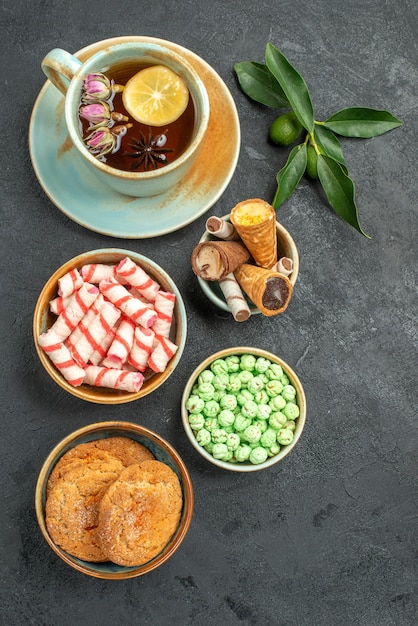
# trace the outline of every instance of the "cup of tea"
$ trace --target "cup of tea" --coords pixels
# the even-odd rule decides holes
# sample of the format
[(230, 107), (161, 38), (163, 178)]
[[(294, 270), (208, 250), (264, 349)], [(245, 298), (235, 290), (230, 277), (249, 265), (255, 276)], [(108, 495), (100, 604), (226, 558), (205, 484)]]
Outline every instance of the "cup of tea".
[(180, 54), (149, 38), (146, 42), (125, 42), (106, 47), (83, 62), (63, 49), (55, 48), (46, 55), (42, 62), (42, 70), (50, 81), (65, 97), (64, 115), (69, 136), (79, 158), (83, 161), (85, 167), (101, 182), (121, 194), (137, 197), (153, 196), (166, 191), (180, 182), (190, 170), (201, 148), (207, 130), (210, 113), (209, 98), (204, 84), (198, 74)]

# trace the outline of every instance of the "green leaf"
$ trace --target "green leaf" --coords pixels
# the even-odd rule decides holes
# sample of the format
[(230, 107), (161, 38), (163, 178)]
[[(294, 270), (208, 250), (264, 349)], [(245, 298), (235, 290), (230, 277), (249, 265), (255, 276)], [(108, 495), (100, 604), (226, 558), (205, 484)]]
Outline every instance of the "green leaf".
[(342, 165), (345, 166), (345, 161), (340, 142), (333, 132), (316, 122), (314, 132), (314, 138), (321, 151), (335, 160)]
[(306, 168), (307, 158), (307, 151), (306, 144), (304, 143), (294, 147), (290, 153), (286, 163), (276, 176), (278, 186), (272, 205), (276, 209), (292, 194), (299, 182)]
[(343, 170), (341, 164), (336, 161), (327, 155), (318, 154), (318, 172), (319, 178), (330, 205), (336, 213), (363, 235), (370, 238), (362, 229), (359, 222), (358, 211), (355, 200), (355, 189), (353, 181), (346, 174)]
[(281, 52), (273, 45), (273, 44), (268, 43), (266, 47), (266, 63), (268, 68), (279, 83), (294, 112), (302, 125), (308, 132), (313, 132), (314, 126), (314, 117), (313, 108), (310, 95), (306, 84), (304, 80)]
[(348, 137), (369, 138), (381, 135), (401, 125), (401, 121), (395, 117), (388, 111), (362, 107), (351, 107), (340, 111), (336, 113), (323, 122), (326, 127), (342, 136)]
[(253, 100), (272, 108), (289, 108), (289, 103), (285, 95), (278, 82), (268, 69), (266, 65), (254, 62), (239, 62), (234, 67), (240, 85), (244, 93)]

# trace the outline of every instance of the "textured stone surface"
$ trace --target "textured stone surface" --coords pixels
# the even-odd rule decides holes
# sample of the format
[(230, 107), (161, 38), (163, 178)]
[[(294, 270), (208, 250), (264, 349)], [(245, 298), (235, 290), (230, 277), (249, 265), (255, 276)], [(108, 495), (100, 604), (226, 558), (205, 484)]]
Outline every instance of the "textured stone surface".
[[(0, 623), (10, 625), (58, 626), (128, 624), (190, 626), (247, 625), (300, 626), (409, 626), (418, 622), (417, 607), (417, 297), (417, 160), (418, 10), (415, 0), (393, 3), (376, 0), (257, 1), (242, 0), (123, 2), (17, 2), (2, 4), (1, 127), (2, 147), (1, 184), (2, 328), (0, 370), (2, 383), (1, 482)], [(153, 35), (185, 45), (211, 64), (230, 88), (241, 118), (242, 146), (237, 169), (225, 193), (209, 213), (183, 229), (155, 240), (119, 240), (90, 232), (62, 215), (44, 194), (31, 167), (26, 135), (33, 103), (44, 81), (39, 62), (56, 45), (74, 51), (102, 38), (126, 34)], [(288, 152), (267, 143), (268, 126), (277, 113), (248, 101), (237, 85), (233, 71), (235, 61), (262, 60), (267, 40), (279, 47), (307, 80), (319, 120), (346, 106), (361, 105), (388, 109), (405, 122), (402, 128), (372, 140), (343, 140), (348, 169), (355, 182), (362, 226), (373, 238), (366, 240), (331, 213), (318, 187), (305, 179), (279, 212), (279, 218), (292, 234), (300, 251), (300, 273), (292, 301), (283, 317), (257, 319), (238, 325), (227, 314), (212, 307), (200, 291), (190, 266), (190, 256), (209, 214), (224, 215), (239, 200), (256, 196), (272, 201), (276, 175)], [(177, 448), (190, 469), (196, 496), (195, 513), (189, 534), (173, 559), (143, 578), (114, 583), (91, 579), (73, 571), (52, 553), (37, 528), (33, 503), (36, 478), (45, 456), (65, 434), (90, 422), (123, 418), (157, 430)], [(184, 297), (188, 313), (189, 335), (181, 365), (159, 391), (127, 406), (89, 406), (63, 392), (42, 370), (34, 349), (31, 331), (33, 308), (44, 282), (64, 261), (86, 250), (111, 246), (130, 248), (152, 258), (173, 275)], [(256, 345), (275, 352), (297, 370), (309, 400), (306, 430), (292, 454), (270, 471), (248, 475), (226, 473), (204, 463), (188, 443), (181, 427), (179, 405), (183, 386), (196, 365), (214, 351), (232, 345)]]

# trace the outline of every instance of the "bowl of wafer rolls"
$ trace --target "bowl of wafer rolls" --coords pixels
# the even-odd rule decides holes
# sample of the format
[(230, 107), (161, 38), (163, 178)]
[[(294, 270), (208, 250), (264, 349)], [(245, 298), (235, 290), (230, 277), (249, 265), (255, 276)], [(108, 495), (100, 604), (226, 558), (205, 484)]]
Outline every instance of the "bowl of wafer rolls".
[(191, 259), (192, 269), (204, 293), (216, 306), (231, 313), (236, 322), (245, 322), (255, 313), (270, 317), (284, 312), (290, 302), (299, 271), (299, 257), (296, 245), (291, 235), (276, 219), (276, 213), (273, 207), (262, 199), (256, 198), (239, 202), (228, 215), (222, 217), (210, 216), (206, 221), (206, 229), (199, 242), (193, 249)]
[(77, 571), (96, 578), (118, 580), (141, 576), (162, 565), (178, 550), (190, 527), (194, 503), (193, 488), (187, 467), (172, 445), (155, 432), (136, 424), (119, 421), (92, 423), (70, 433), (54, 446), (46, 458), (39, 473), (35, 490), (35, 507), (37, 519), (42, 535), (49, 546), (60, 559)]
[(102, 404), (118, 404), (136, 400), (152, 392), (167, 380), (178, 364), (184, 349), (187, 331), (187, 318), (181, 294), (169, 274), (152, 260), (129, 250), (110, 248), (88, 251), (66, 262), (52, 274), (41, 291), (36, 304), (33, 321), (33, 334), (36, 351), (45, 370), (58, 385), (71, 394), (86, 401)]

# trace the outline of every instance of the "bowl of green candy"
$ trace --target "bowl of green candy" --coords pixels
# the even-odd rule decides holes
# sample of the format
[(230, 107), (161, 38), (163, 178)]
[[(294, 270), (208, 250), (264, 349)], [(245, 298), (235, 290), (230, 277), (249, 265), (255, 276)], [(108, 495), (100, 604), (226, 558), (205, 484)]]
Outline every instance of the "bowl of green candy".
[(183, 391), (181, 406), (183, 427), (192, 445), (206, 460), (223, 469), (241, 472), (250, 472), (268, 468), (285, 458), (296, 445), (302, 433), (306, 418), (306, 398), (301, 382), (294, 371), (279, 357), (262, 349), (250, 347), (232, 347), (215, 353), (204, 360), (192, 373)]

